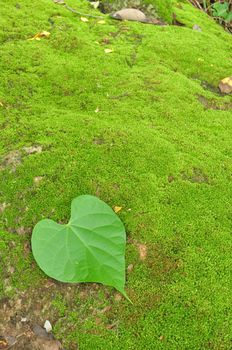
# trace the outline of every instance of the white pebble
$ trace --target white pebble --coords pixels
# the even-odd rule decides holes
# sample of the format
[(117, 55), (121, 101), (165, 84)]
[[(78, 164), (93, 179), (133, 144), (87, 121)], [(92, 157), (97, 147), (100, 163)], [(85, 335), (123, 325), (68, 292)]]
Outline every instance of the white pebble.
[(51, 332), (52, 330), (52, 326), (50, 322), (51, 321), (46, 320), (44, 324), (44, 327), (47, 333)]

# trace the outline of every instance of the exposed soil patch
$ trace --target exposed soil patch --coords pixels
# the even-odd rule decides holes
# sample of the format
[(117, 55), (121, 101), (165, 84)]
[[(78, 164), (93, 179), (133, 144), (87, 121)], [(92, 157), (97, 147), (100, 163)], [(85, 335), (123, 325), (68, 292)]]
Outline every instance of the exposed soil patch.
[(202, 184), (202, 183), (207, 184), (211, 183), (210, 182), (208, 177), (201, 169), (197, 168), (193, 168), (192, 171), (192, 173), (182, 172), (181, 175), (183, 180), (188, 181), (193, 183), (197, 183)]
[(41, 153), (43, 148), (41, 145), (32, 145), (34, 146), (27, 147), (23, 147), (22, 150), (15, 150), (11, 151), (6, 155), (4, 156), (0, 162), (0, 170), (3, 170), (7, 168), (10, 168), (11, 172), (14, 172), (18, 166), (22, 163), (22, 160), (25, 155), (29, 155), (37, 153)]
[(225, 103), (219, 103), (221, 102), (214, 100), (216, 99), (209, 99), (205, 97), (202, 95), (198, 95), (198, 99), (200, 103), (204, 106), (204, 109), (220, 110), (224, 110), (223, 111), (232, 109), (232, 103), (227, 102)]
[(149, 246), (146, 264), (152, 271), (152, 274), (162, 279), (166, 279), (169, 274), (177, 269), (182, 265), (181, 261), (163, 251), (162, 247), (158, 244), (150, 244)]
[[(141, 262), (145, 263), (146, 266), (152, 270), (152, 275), (155, 274), (157, 278), (165, 279), (169, 273), (175, 270), (180, 266), (181, 266), (181, 262), (174, 257), (165, 252), (160, 244), (151, 243), (143, 244), (139, 243), (135, 240), (131, 240), (131, 243), (137, 247), (139, 255), (139, 258)], [(129, 264), (128, 268), (131, 266)]]
[(101, 145), (105, 143), (105, 139), (102, 137), (96, 137), (93, 139), (93, 143), (97, 145)]
[(207, 83), (209, 82), (203, 81), (202, 80), (201, 85), (204, 89), (212, 92), (216, 94), (221, 96), (222, 95), (218, 87), (215, 87), (214, 85)]
[(23, 150), (28, 154), (41, 153), (43, 148), (42, 147), (41, 145), (34, 145), (36, 146), (24, 147), (23, 146)]
[(17, 150), (9, 152), (5, 157), (4, 156), (0, 164), (0, 170), (2, 170), (6, 168), (6, 167), (10, 167), (11, 169), (11, 171), (15, 171), (17, 167), (21, 164), (21, 152)]
[(20, 350), (64, 350), (60, 342), (53, 337), (51, 339), (36, 335), (28, 325), (21, 334), (17, 334), (17, 331), (13, 328), (8, 328), (5, 335), (0, 337), (0, 349), (9, 350), (7, 349)]
[(147, 256), (147, 246), (144, 244), (137, 244), (138, 249), (139, 253), (139, 256), (141, 261), (145, 261), (145, 260)]
[[(77, 323), (82, 324), (91, 319), (100, 327), (107, 329), (112, 329), (117, 327), (117, 320), (111, 312), (111, 305), (106, 305), (105, 302), (110, 296), (109, 291), (105, 288), (95, 283), (89, 284), (63, 284), (52, 280), (46, 279), (41, 287), (37, 288), (32, 288), (24, 292), (18, 293), (14, 298), (10, 299), (6, 297), (0, 300), (0, 335), (4, 339), (12, 336), (15, 340), (15, 344), (12, 349), (20, 350), (24, 349), (37, 350), (58, 350), (63, 349), (60, 343), (56, 340), (52, 334), (47, 334), (43, 327), (45, 320), (49, 320), (54, 328), (57, 323), (62, 323), (62, 328), (68, 332), (69, 327), (73, 327), (73, 323), (69, 321), (68, 317), (71, 312), (75, 311)], [(115, 302), (121, 302), (123, 298), (121, 294), (115, 292)], [(68, 347), (69, 350), (74, 350), (78, 349), (78, 339), (73, 345)], [(95, 300), (91, 307), (88, 307), (88, 300)], [(100, 297), (103, 292), (104, 298)]]

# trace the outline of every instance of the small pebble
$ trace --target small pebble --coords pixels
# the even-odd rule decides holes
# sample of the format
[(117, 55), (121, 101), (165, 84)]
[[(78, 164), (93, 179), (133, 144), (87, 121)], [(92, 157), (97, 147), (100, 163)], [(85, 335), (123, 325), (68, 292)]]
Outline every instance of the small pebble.
[(201, 33), (202, 30), (199, 26), (195, 24), (192, 29), (198, 31), (200, 31)]
[(47, 333), (50, 333), (52, 330), (52, 326), (49, 320), (46, 320), (44, 324), (44, 327)]

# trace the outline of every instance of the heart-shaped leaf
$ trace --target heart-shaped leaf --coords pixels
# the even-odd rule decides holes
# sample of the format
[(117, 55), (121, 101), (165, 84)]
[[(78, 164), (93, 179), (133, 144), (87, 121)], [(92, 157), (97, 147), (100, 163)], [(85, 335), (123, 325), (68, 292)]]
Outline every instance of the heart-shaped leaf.
[(115, 287), (119, 291), (127, 298), (128, 298), (124, 290), (125, 282), (125, 260), (124, 256), (125, 252), (126, 237), (124, 225), (119, 218), (108, 205), (96, 197), (88, 195), (83, 195), (73, 199), (71, 207), (71, 217), (69, 222), (65, 225), (58, 224), (52, 220), (47, 219), (39, 221), (34, 228), (32, 236), (32, 249), (35, 259), (42, 270), (49, 276), (57, 280), (64, 282), (96, 282)]

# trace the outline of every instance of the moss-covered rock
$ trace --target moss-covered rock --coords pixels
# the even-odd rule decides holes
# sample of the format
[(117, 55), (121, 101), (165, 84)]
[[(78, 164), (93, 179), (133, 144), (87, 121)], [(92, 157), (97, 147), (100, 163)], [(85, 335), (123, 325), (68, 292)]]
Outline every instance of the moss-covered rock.
[(152, 5), (160, 17), (166, 21), (166, 22), (170, 23), (172, 22), (173, 6), (173, 1), (171, 0), (143, 0), (144, 4), (151, 5)]
[(110, 12), (118, 10), (124, 8), (137, 8), (143, 11), (146, 15), (155, 17), (159, 17), (166, 21), (166, 22), (171, 23), (172, 21), (172, 0), (101, 0), (102, 8), (103, 8), (105, 12)]

